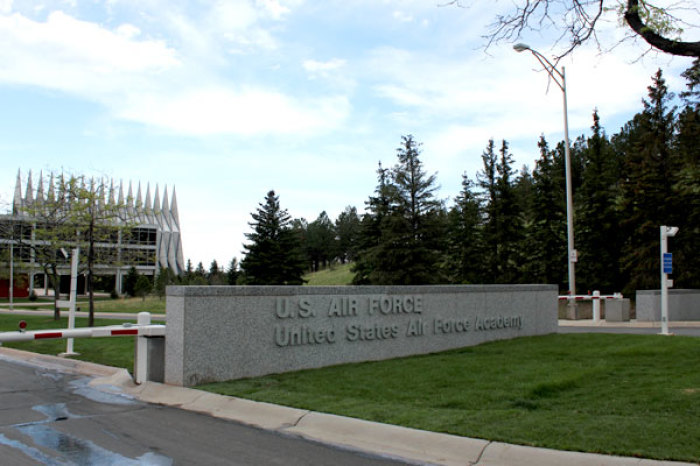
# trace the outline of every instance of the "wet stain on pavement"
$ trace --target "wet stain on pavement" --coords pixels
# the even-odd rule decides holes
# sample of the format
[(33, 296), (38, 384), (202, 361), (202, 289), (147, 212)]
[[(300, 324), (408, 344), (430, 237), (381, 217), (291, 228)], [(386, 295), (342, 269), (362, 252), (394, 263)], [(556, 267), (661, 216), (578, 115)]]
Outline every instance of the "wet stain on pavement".
[[(149, 452), (137, 458), (129, 458), (101, 447), (94, 443), (57, 430), (51, 427), (52, 423), (73, 419), (77, 419), (82, 417), (69, 412), (64, 402), (50, 405), (37, 405), (32, 408), (45, 415), (47, 419), (31, 423), (15, 425), (13, 428), (32, 439), (33, 445), (29, 445), (0, 434), (0, 444), (8, 446), (19, 450), (29, 457), (46, 465), (127, 465), (168, 466), (173, 464), (172, 459), (160, 454)], [(45, 453), (48, 449), (52, 454)], [(43, 451), (36, 447), (42, 447)]]

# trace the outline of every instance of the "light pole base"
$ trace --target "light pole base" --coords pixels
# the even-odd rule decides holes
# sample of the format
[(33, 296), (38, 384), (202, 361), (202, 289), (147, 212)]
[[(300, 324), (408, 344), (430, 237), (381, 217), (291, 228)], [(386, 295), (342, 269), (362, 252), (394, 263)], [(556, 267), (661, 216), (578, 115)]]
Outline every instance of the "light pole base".
[(566, 318), (569, 320), (579, 320), (583, 318), (582, 313), (575, 301), (570, 301), (567, 306), (566, 311)]

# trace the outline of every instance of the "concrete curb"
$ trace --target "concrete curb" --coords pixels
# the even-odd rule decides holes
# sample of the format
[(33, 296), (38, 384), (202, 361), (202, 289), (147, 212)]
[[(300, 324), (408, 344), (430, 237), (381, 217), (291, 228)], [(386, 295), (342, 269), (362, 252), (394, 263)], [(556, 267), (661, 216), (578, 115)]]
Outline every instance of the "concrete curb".
[(127, 370), (7, 348), (0, 347), (0, 359), (18, 361), (51, 370), (95, 377), (88, 383), (92, 388), (113, 394), (125, 395), (141, 401), (189, 410), (284, 434), (297, 436), (315, 441), (419, 464), (499, 466), (556, 466), (564, 464), (575, 466), (679, 466), (692, 464), (548, 449), (515, 445), (425, 431), (259, 402), (214, 394), (198, 390), (150, 382), (136, 385)]
[[(564, 319), (558, 319), (558, 326), (569, 327), (594, 327), (617, 328), (661, 328), (661, 323), (657, 321), (642, 321), (632, 320), (625, 322), (609, 322), (604, 320), (600, 320), (596, 322), (591, 319), (568, 320)], [(700, 327), (700, 321), (669, 321), (669, 327), (684, 328), (695, 328)]]

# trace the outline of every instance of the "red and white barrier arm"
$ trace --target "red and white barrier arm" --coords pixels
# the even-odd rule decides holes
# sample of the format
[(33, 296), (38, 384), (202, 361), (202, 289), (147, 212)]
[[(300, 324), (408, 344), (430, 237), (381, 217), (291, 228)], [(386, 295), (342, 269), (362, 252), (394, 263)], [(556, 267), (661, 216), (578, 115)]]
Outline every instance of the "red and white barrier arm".
[(623, 298), (622, 294), (617, 294), (615, 295), (603, 295), (599, 296), (587, 295), (580, 295), (570, 296), (566, 295), (557, 297), (559, 301), (574, 300), (578, 301), (591, 300), (596, 300), (601, 299), (599, 300), (616, 299), (621, 299)]
[(18, 331), (0, 333), (0, 343), (5, 342), (26, 341), (48, 339), (77, 338), (105, 337), (116, 336), (161, 336), (165, 335), (165, 325), (160, 324), (144, 325), (120, 325), (100, 327), (93, 327), (69, 329), (27, 331), (22, 332)]

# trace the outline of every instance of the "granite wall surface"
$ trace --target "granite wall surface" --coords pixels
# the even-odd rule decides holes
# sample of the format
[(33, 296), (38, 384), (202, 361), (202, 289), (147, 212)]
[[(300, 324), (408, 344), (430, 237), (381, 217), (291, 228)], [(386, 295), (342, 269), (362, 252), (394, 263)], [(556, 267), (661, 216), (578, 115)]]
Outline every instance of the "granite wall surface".
[(446, 286), (397, 286), (319, 287), (277, 286), (168, 287), (165, 362), (165, 383), (185, 386), (353, 362), (380, 360), (416, 354), (428, 353), (478, 344), (486, 341), (557, 332), (557, 287), (549, 285), (450, 285)]
[[(700, 321), (700, 290), (692, 289), (670, 289), (668, 296), (668, 317), (669, 321)], [(636, 295), (636, 317), (638, 321), (661, 321), (660, 290), (637, 290)]]

